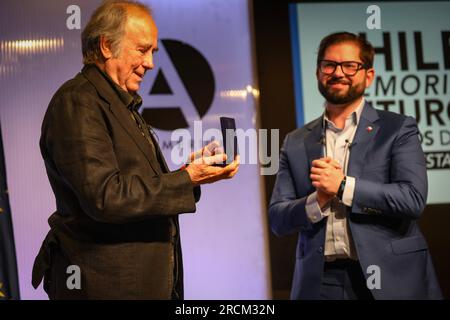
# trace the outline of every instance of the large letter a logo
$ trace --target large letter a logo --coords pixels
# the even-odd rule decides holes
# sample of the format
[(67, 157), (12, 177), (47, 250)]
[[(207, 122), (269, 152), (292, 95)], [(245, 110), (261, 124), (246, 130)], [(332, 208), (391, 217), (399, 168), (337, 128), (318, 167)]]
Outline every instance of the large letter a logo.
[(180, 128), (186, 128), (195, 120), (200, 120), (208, 111), (213, 101), (215, 90), (215, 83), (212, 70), (206, 59), (198, 50), (187, 44), (176, 40), (165, 39), (161, 41), (160, 51), (155, 55), (155, 69), (150, 72), (145, 79), (142, 88), (147, 91), (141, 94), (144, 100), (143, 118), (155, 128), (165, 130), (174, 130)]

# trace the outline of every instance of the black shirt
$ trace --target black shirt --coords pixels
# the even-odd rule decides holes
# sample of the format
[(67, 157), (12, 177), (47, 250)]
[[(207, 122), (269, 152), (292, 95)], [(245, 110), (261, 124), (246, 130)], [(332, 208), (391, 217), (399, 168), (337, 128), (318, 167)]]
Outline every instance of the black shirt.
[(145, 121), (140, 114), (139, 110), (142, 105), (142, 99), (139, 94), (135, 93), (130, 93), (126, 91), (121, 87), (105, 72), (95, 65), (101, 73), (113, 88), (117, 94), (119, 98), (124, 104), (130, 112), (130, 117), (134, 120), (140, 131), (143, 137), (145, 137), (152, 149), (156, 153), (155, 146), (155, 142), (153, 139), (153, 133), (149, 125)]

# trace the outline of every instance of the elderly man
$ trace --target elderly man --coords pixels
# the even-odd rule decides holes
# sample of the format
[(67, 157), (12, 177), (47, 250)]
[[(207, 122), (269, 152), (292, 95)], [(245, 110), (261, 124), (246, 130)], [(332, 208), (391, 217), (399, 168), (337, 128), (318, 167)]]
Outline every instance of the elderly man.
[(427, 181), (425, 158), (419, 141), (417, 124), (413, 118), (372, 108), (364, 99), (364, 93), (374, 79), (374, 49), (371, 44), (355, 34), (344, 32), (329, 35), (321, 41), (318, 52), (316, 74), (319, 90), (325, 99), (325, 110), (321, 117), (292, 132), (286, 137), (280, 158), (280, 167), (270, 205), (270, 222), (273, 231), (279, 235), (300, 231), (296, 255), (296, 262), (291, 294), (292, 299), (429, 299), (442, 298), (426, 242), (416, 223), (426, 205)]
[[(128, 1), (106, 1), (95, 11), (82, 34), (82, 45), (84, 68), (76, 77), (62, 85), (51, 100), (43, 122), (40, 145), (50, 183), (55, 195), (57, 210), (48, 220), (51, 228), (36, 259), (33, 271), (33, 284), (35, 289), (44, 277), (44, 288), (51, 299), (183, 299), (183, 273), (178, 218), (181, 213), (195, 212), (200, 195), (199, 185), (233, 177), (239, 168), (238, 158), (226, 167), (212, 166), (226, 157), (214, 143), (205, 148), (206, 153), (196, 152), (191, 155), (191, 162), (186, 168), (170, 173), (152, 132), (138, 112), (142, 99), (137, 93), (145, 73), (154, 67), (153, 57), (158, 45), (158, 32), (149, 8), (139, 3)], [(80, 282), (71, 277), (72, 271), (80, 274)]]

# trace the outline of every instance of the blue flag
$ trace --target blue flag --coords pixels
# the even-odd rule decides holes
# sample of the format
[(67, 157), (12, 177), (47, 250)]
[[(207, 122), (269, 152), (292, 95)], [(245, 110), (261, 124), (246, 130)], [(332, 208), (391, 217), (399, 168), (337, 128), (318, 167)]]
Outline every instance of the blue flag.
[(3, 149), (3, 144), (0, 124), (0, 300), (16, 300), (20, 299), (17, 268), (12, 222), (7, 187), (5, 161)]

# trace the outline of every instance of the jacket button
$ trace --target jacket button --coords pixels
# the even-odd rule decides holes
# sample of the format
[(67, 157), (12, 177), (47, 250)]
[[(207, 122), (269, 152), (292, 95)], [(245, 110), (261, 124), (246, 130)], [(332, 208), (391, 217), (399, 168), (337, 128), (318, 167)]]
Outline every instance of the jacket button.
[(320, 246), (317, 251), (319, 253), (323, 253), (323, 248), (324, 247)]

